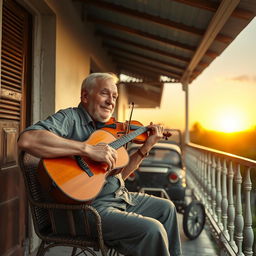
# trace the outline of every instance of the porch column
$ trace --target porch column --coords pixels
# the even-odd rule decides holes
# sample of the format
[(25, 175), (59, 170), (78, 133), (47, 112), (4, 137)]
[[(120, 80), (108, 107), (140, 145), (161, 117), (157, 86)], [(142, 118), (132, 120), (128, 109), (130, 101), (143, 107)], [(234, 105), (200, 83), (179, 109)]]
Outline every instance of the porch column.
[(185, 142), (186, 144), (190, 142), (189, 129), (189, 95), (188, 86), (188, 82), (184, 82), (183, 84), (182, 82), (182, 89), (185, 93)]

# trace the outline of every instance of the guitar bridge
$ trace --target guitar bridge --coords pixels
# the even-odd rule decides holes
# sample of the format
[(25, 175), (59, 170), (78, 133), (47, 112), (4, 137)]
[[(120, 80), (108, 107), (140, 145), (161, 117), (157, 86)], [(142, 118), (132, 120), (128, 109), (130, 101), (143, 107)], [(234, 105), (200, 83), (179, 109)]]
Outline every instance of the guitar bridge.
[(94, 175), (91, 171), (88, 165), (83, 159), (81, 156), (74, 156), (77, 163), (82, 170), (86, 172), (89, 177), (92, 177)]

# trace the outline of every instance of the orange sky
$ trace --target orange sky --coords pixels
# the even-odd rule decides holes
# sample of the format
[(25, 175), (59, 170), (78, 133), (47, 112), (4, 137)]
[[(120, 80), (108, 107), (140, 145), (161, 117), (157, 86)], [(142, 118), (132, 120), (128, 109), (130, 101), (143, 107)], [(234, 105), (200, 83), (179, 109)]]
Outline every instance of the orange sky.
[[(238, 131), (251, 128), (256, 126), (256, 52), (255, 48), (256, 36), (256, 19), (254, 19), (240, 34), (223, 53), (222, 55), (215, 59), (212, 63), (189, 87), (190, 127), (196, 122), (200, 122), (203, 127), (210, 130), (217, 130), (227, 132)], [(137, 109), (133, 111), (133, 120), (139, 120), (145, 125), (152, 121), (156, 123), (161, 123), (170, 128), (178, 128), (183, 130), (185, 126), (185, 96), (180, 84), (167, 84), (164, 89), (161, 107), (157, 109)]]

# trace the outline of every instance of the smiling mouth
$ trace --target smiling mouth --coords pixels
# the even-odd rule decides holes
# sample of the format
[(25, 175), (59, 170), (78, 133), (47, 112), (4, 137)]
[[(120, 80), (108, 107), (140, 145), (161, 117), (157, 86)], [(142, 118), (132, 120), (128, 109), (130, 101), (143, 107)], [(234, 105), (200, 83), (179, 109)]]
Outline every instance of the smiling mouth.
[(105, 107), (102, 107), (103, 110), (109, 112), (110, 112), (112, 111), (113, 110)]

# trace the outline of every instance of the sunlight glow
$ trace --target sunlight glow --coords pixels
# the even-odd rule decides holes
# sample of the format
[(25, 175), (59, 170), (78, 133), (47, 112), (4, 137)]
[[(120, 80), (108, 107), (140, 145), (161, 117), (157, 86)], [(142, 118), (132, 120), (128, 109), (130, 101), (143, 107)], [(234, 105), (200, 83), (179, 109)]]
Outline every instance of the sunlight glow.
[(248, 129), (247, 123), (245, 119), (245, 116), (240, 112), (233, 109), (227, 110), (227, 109), (223, 111), (219, 115), (217, 119), (216, 127), (218, 131), (229, 133), (241, 131)]

